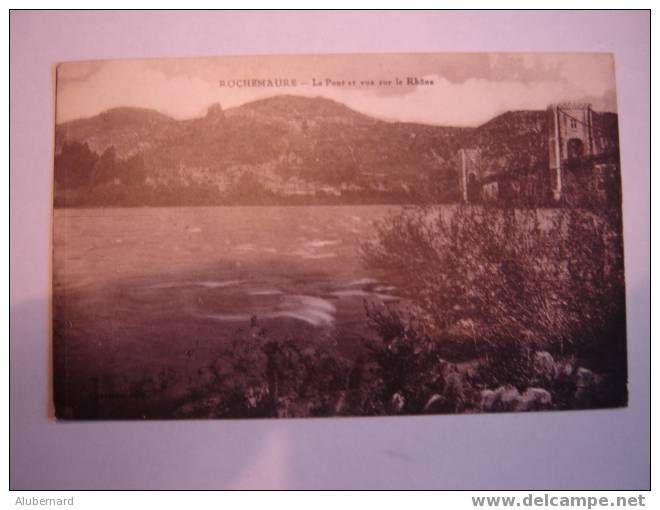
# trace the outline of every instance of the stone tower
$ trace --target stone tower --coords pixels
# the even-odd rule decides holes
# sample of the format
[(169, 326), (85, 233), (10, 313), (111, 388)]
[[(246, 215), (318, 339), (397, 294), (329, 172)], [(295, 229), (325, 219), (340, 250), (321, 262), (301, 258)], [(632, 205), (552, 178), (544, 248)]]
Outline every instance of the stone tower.
[(551, 174), (550, 179), (553, 197), (557, 201), (561, 200), (566, 171), (576, 166), (583, 158), (593, 156), (598, 152), (593, 135), (593, 118), (591, 105), (586, 103), (566, 103), (548, 106), (548, 113), (549, 169)]
[(466, 149), (459, 149), (459, 173), (460, 187), (462, 195), (462, 199), (464, 203), (478, 202), (480, 194), (481, 166), (481, 153), (479, 149), (474, 148)]

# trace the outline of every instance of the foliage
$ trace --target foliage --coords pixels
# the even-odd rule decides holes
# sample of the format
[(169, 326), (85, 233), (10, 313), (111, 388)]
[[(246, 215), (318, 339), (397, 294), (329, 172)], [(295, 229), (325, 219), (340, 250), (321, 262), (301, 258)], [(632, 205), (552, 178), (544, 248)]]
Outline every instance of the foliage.
[(430, 397), (435, 394), (446, 394), (448, 389), (443, 372), (447, 364), (440, 354), (438, 343), (424, 333), (423, 327), (414, 316), (405, 316), (390, 308), (380, 309), (372, 305), (367, 305), (367, 314), (378, 334), (378, 339), (366, 342), (368, 358), (373, 366), (368, 394), (364, 401), (369, 405), (353, 410), (361, 414), (370, 414), (369, 411), (409, 414), (419, 414), (424, 412)]
[(110, 146), (99, 155), (92, 151), (87, 143), (69, 142), (63, 144), (61, 151), (55, 157), (54, 166), (56, 206), (82, 206), (115, 205), (121, 204), (128, 205), (137, 204), (147, 196), (148, 189), (144, 186), (147, 172), (142, 154), (135, 154), (124, 159), (118, 157), (114, 146)]
[(72, 188), (76, 188), (88, 183), (91, 175), (92, 170), (95, 166), (99, 158), (97, 154), (90, 149), (87, 143), (72, 142), (64, 144), (60, 153), (55, 157), (54, 168), (54, 176), (56, 184), (63, 187)]
[[(623, 314), (623, 271), (620, 238), (607, 222), (591, 212), (564, 209), (544, 211), (458, 207), (446, 215), (432, 209), (410, 209), (379, 224), (377, 240), (364, 246), (364, 257), (372, 266), (390, 271), (403, 280), (411, 308), (379, 307), (365, 302), (366, 314), (377, 335), (363, 341), (363, 348), (354, 360), (346, 359), (329, 340), (272, 337), (253, 319), (252, 327), (226, 346), (212, 363), (213, 381), (199, 395), (217, 395), (212, 414), (229, 417), (411, 414), (484, 410), (480, 391), (495, 388), (520, 398), (531, 387), (537, 395), (547, 390), (553, 401), (542, 404), (563, 408), (579, 407), (577, 367), (586, 367), (605, 375), (603, 385), (589, 389), (590, 406), (615, 405), (625, 402), (625, 318)], [(540, 373), (537, 364), (539, 355), (549, 363)], [(515, 405), (539, 405), (522, 401)]]
[(222, 397), (216, 411), (222, 416), (233, 417), (254, 417), (319, 416), (335, 414), (337, 404), (346, 385), (347, 364), (327, 343), (313, 342), (300, 342), (293, 339), (283, 339), (271, 338), (264, 329), (259, 327), (254, 318), (252, 330), (238, 336), (220, 352), (212, 367), (215, 377), (214, 387), (210, 389)]
[(373, 267), (388, 270), (404, 281), (408, 297), (418, 310), (418, 317), (428, 334), (439, 341), (456, 336), (473, 339), (480, 356), (490, 368), (488, 378), (491, 383), (512, 383), (523, 386), (530, 376), (530, 352), (541, 350), (558, 355), (575, 354), (597, 368), (625, 373), (625, 321), (621, 238), (606, 222), (593, 213), (571, 209), (543, 210), (523, 210), (470, 207), (457, 207), (449, 212), (430, 209), (412, 208), (378, 225), (377, 241), (364, 245), (364, 258)]

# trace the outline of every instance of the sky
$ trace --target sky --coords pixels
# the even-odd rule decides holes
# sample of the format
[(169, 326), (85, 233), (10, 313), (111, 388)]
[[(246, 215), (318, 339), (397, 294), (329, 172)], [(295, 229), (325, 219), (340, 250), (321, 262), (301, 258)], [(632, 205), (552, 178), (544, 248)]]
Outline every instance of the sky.
[[(210, 104), (219, 103), (225, 109), (270, 96), (285, 94), (330, 98), (368, 115), (385, 120), (456, 126), (477, 126), (506, 111), (531, 109), (541, 110), (556, 102), (590, 102), (595, 110), (616, 112), (614, 61), (610, 53), (447, 53), (443, 54), (302, 55), (183, 58), (68, 62), (59, 64), (57, 70), (57, 123), (93, 116), (113, 107), (128, 106), (154, 109), (179, 120), (203, 116)], [(279, 79), (296, 80), (296, 86), (268, 87), (220, 87), (220, 81)], [(424, 81), (429, 84), (410, 85), (408, 78)], [(330, 80), (337, 85), (326, 86), (326, 80)], [(313, 79), (324, 86), (313, 86)]]

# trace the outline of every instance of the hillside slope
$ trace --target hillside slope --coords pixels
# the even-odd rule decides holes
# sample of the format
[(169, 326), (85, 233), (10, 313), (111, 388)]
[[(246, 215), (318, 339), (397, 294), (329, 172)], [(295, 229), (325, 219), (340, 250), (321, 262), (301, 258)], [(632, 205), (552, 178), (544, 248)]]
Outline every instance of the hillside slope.
[(211, 105), (205, 117), (178, 121), (154, 111), (131, 108), (117, 108), (93, 117), (65, 123), (56, 127), (56, 203), (64, 205), (149, 205), (247, 203), (342, 203), (413, 202), (431, 194), (435, 200), (452, 201), (458, 197), (457, 152), (461, 147), (481, 147), (485, 173), (497, 173), (519, 168), (540, 168), (547, 165), (546, 113), (542, 111), (507, 112), (476, 128), (462, 128), (382, 121), (357, 112), (329, 99), (292, 96), (277, 96), (225, 110), (219, 104)]

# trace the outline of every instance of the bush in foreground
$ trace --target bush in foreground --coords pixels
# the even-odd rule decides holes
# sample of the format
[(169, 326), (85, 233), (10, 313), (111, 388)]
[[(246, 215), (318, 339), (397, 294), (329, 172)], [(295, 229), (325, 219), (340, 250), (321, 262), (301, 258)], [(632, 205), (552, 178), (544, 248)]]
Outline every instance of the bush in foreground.
[(482, 382), (490, 386), (511, 384), (522, 390), (534, 382), (533, 359), (535, 352), (547, 352), (558, 358), (575, 357), (578, 363), (608, 375), (612, 402), (620, 403), (626, 399), (625, 306), (621, 236), (593, 212), (571, 209), (543, 210), (520, 210), (473, 207), (457, 207), (451, 210), (411, 208), (378, 224), (376, 240), (364, 246), (364, 258), (371, 267), (388, 271), (403, 282), (402, 289), (412, 304), (420, 330), (439, 344), (458, 341), (471, 346), (480, 362), (476, 373)]

